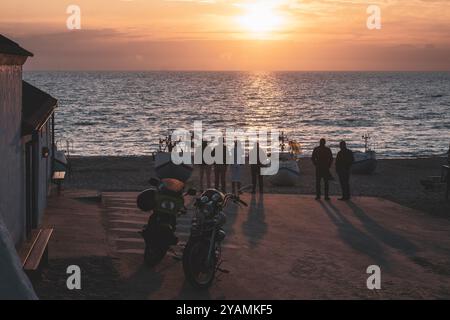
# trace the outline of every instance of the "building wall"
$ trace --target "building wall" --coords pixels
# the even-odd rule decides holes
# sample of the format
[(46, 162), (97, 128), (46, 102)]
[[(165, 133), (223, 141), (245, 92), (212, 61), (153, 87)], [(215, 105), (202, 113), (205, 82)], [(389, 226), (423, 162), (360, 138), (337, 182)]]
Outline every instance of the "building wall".
[(24, 165), (24, 150), (21, 140), (22, 87), (22, 65), (0, 65), (0, 210), (4, 223), (10, 234), (15, 244), (17, 244), (24, 239), (25, 233), (25, 188)]

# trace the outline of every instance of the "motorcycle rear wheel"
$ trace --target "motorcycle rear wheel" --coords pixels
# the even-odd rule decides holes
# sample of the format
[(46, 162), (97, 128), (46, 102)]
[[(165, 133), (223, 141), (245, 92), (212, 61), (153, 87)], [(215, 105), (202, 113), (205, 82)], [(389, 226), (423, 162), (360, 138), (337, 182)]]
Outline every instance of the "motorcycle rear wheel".
[(209, 241), (199, 239), (197, 240), (189, 240), (183, 252), (183, 270), (187, 280), (194, 288), (202, 290), (209, 288), (215, 278), (217, 258), (214, 252), (209, 265), (206, 265), (209, 247)]

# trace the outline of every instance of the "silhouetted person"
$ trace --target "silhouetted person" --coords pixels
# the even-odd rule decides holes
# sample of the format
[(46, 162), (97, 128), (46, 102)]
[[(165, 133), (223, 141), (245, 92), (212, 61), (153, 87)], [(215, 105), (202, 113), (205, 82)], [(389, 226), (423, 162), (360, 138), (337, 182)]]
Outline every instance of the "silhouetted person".
[(241, 180), (242, 164), (238, 164), (238, 148), (238, 142), (236, 141), (234, 145), (234, 160), (230, 167), (231, 174), (232, 192), (233, 194), (238, 195), (241, 188)]
[(167, 139), (167, 144), (168, 152), (172, 152), (175, 147), (177, 143), (172, 141), (170, 134)]
[(211, 187), (211, 166), (205, 163), (204, 158), (204, 152), (207, 146), (208, 146), (208, 142), (204, 140), (202, 142), (202, 163), (200, 166), (200, 190), (205, 190), (203, 189), (204, 183), (203, 185), (204, 179), (205, 174), (206, 176), (206, 185), (208, 189)]
[(256, 145), (256, 150), (257, 156), (256, 163), (250, 165), (252, 181), (252, 194), (256, 193), (256, 185), (258, 182), (259, 188), (259, 192), (262, 194), (264, 191), (264, 186), (263, 177), (261, 174), (261, 168), (263, 165), (260, 158), (260, 148), (259, 141)]
[(447, 163), (450, 167), (450, 146), (449, 144), (449, 149), (447, 153)]
[(340, 150), (337, 155), (335, 163), (336, 169), (339, 179), (341, 187), (342, 192), (342, 196), (339, 200), (350, 200), (350, 179), (351, 167), (354, 161), (353, 152), (347, 148), (345, 141), (340, 141)]
[[(222, 192), (226, 192), (226, 176), (227, 166), (226, 162), (227, 156), (227, 148), (224, 141), (222, 139), (223, 156), (223, 160), (222, 164), (218, 163), (215, 163), (214, 166), (215, 184), (215, 188), (222, 191)], [(220, 145), (216, 147), (218, 148), (222, 147)], [(220, 190), (219, 188), (219, 184), (221, 188)], [(213, 152), (214, 153), (215, 149)]]
[(319, 200), (321, 196), (321, 180), (324, 179), (324, 186), (325, 200), (330, 200), (329, 195), (329, 182), (331, 175), (329, 170), (331, 166), (333, 161), (333, 157), (330, 148), (325, 146), (326, 142), (323, 138), (320, 141), (320, 145), (313, 150), (312, 157), (312, 161), (316, 168), (316, 200)]

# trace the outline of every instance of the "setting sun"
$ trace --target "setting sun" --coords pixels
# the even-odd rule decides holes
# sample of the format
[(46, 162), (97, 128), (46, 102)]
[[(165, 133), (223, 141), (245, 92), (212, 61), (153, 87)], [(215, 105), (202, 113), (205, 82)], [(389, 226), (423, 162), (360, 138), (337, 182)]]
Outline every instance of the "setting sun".
[(242, 6), (244, 10), (245, 14), (238, 17), (238, 22), (245, 32), (261, 35), (267, 34), (275, 31), (280, 28), (283, 22), (283, 17), (277, 12), (275, 7), (272, 3), (268, 2), (262, 2), (260, 3), (255, 3), (244, 5)]

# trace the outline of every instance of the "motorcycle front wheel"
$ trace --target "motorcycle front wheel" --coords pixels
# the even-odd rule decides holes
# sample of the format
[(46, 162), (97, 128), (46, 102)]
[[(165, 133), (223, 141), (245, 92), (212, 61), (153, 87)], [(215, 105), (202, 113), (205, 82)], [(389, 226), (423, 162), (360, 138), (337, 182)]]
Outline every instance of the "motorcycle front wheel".
[(209, 246), (209, 241), (205, 241), (204, 239), (197, 239), (195, 240), (189, 240), (183, 252), (183, 270), (186, 278), (192, 286), (198, 289), (206, 289), (210, 287), (215, 277), (217, 258), (214, 252), (208, 264), (207, 261)]
[(144, 261), (147, 266), (152, 267), (156, 266), (165, 256), (167, 252), (168, 248), (169, 247), (162, 248), (160, 247), (156, 248), (149, 245), (145, 245), (144, 257)]

